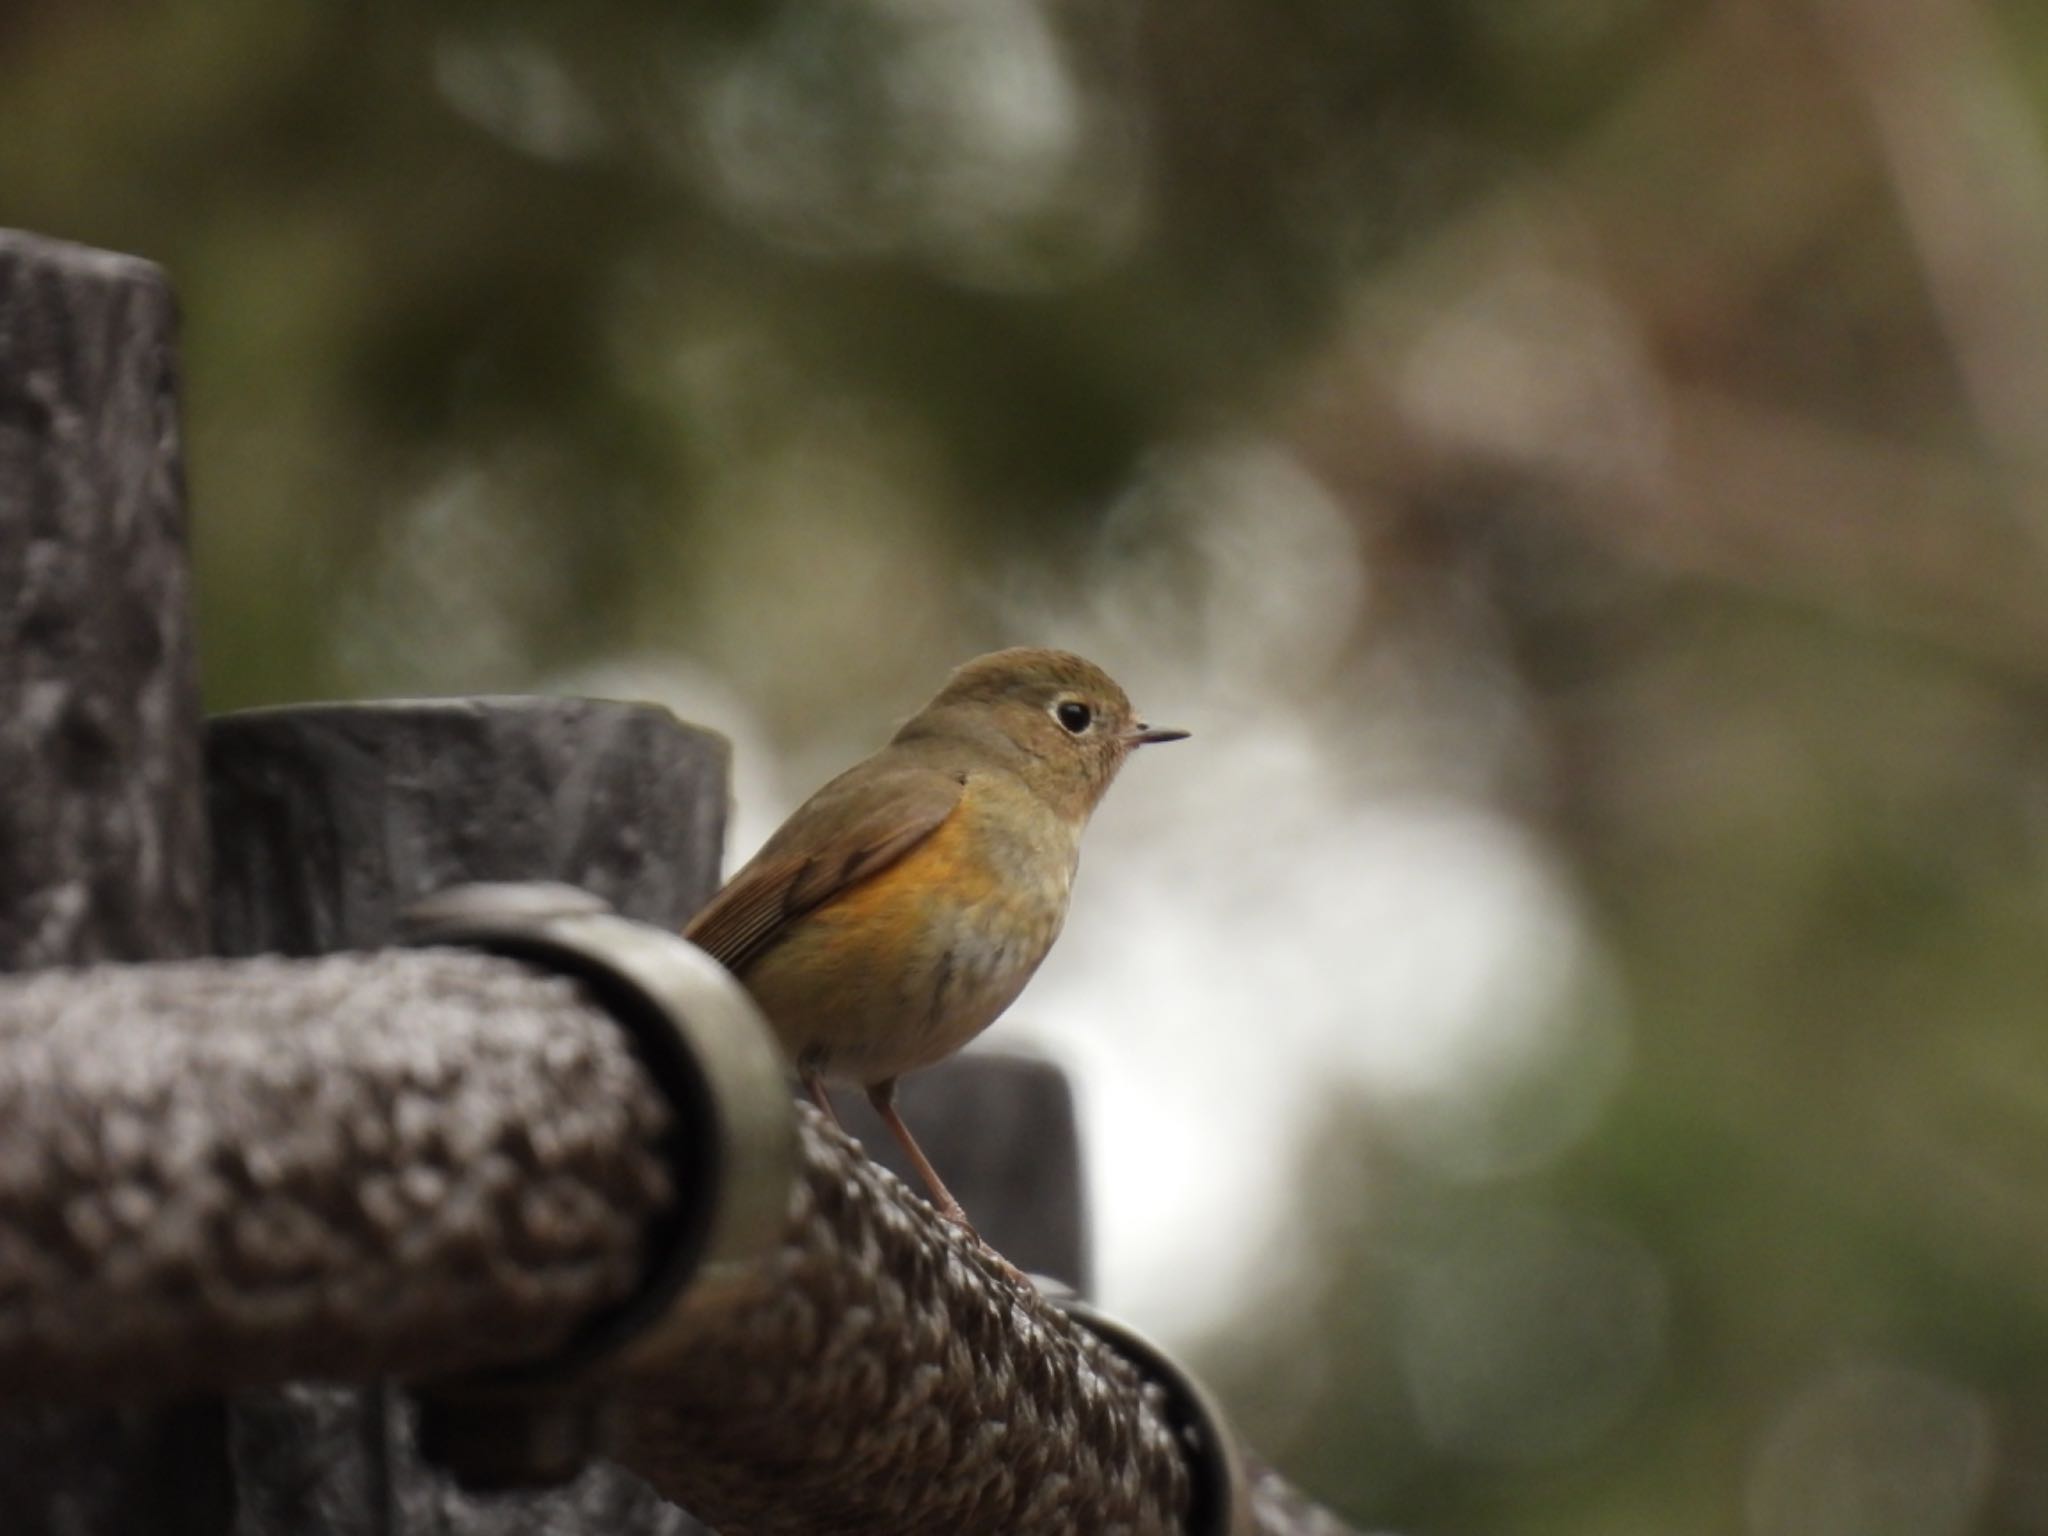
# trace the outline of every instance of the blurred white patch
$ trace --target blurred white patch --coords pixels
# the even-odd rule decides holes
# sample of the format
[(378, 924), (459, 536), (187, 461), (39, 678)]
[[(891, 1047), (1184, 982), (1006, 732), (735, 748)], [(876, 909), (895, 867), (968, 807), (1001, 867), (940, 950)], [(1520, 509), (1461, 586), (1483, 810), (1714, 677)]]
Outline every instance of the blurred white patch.
[[(1099, 813), (1065, 936), (1011, 1016), (1080, 1067), (1105, 1300), (1167, 1330), (1192, 1330), (1228, 1312), (1245, 1289), (1263, 1285), (1306, 1190), (1295, 1189), (1319, 1114), (1349, 1096), (1379, 1104), (1383, 1129), (1446, 1173), (1476, 1178), (1542, 1166), (1588, 1128), (1616, 1079), (1618, 1040), (1582, 1038), (1562, 1005), (1579, 951), (1567, 901), (1509, 824), (1455, 803), (1380, 802), (1332, 783), (1307, 733), (1276, 742), (1279, 722), (1265, 721), (1266, 739), (1238, 749), (1197, 726), (1214, 759), (1141, 757), (1126, 777), (1146, 784), (1144, 804)], [(1529, 1092), (1537, 1071), (1549, 1093)]]
[(1994, 1462), (1992, 1417), (1980, 1396), (1941, 1378), (1893, 1365), (1865, 1364), (1831, 1373), (1802, 1392), (1776, 1417), (1752, 1464), (1747, 1491), (1748, 1531), (1754, 1536), (1956, 1536), (1977, 1526)]
[[(1624, 1077), (1629, 1046), (1615, 981), (1590, 945), (1564, 882), (1538, 860), (1525, 831), (1501, 820), (1488, 835), (1507, 843), (1466, 865), (1466, 920), (1488, 936), (1465, 954), (1462, 970), (1471, 988), (1446, 1015), (1433, 1081), (1404, 1087), (1389, 1073), (1372, 1086), (1384, 1131), (1414, 1161), (1447, 1180), (1484, 1180), (1536, 1172), (1561, 1156), (1590, 1131)], [(1483, 882), (1489, 896), (1473, 897)]]

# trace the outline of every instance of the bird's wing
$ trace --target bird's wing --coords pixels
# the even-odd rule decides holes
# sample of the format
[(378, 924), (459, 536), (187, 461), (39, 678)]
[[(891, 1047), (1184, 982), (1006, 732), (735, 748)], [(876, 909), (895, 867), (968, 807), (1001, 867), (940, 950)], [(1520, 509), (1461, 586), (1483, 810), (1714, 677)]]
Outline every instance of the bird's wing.
[(688, 924), (683, 935), (736, 973), (778, 941), (790, 924), (850, 886), (890, 866), (934, 832), (958, 808), (964, 781), (952, 774), (927, 768), (906, 768), (896, 772), (845, 777), (828, 785), (797, 811), (746, 866), (734, 876)]

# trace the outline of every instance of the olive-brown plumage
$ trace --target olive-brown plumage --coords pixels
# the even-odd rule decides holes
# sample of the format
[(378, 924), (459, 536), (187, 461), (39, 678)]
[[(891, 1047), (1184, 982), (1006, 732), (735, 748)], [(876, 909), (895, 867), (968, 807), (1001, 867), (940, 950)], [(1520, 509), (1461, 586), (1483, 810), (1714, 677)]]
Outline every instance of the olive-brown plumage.
[(1187, 734), (1145, 727), (1116, 683), (1096, 665), (1064, 651), (1018, 647), (977, 658), (956, 670), (943, 689), (877, 753), (833, 779), (802, 805), (685, 929), (686, 935), (733, 971), (758, 1001), (813, 1097), (829, 1112), (824, 1080), (861, 1084), (924, 1178), (942, 1211), (964, 1224), (964, 1215), (894, 1109), (896, 1079), (948, 1056), (994, 1021), (1035, 973), (1063, 924), (1085, 822), (1134, 748)]

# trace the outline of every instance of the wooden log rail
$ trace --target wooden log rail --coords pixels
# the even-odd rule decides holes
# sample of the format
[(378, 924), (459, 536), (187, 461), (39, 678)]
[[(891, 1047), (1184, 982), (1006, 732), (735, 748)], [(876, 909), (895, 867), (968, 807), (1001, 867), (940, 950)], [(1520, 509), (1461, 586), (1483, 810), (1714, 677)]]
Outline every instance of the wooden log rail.
[[(491, 1396), (485, 1371), (568, 1354), (659, 1271), (680, 1185), (716, 1197), (675, 1155), (693, 1143), (626, 1032), (582, 983), (497, 955), (422, 948), (302, 960), (204, 961), (46, 972), (0, 982), (0, 1397), (131, 1403), (313, 1379), (427, 1382), (468, 1375), (467, 1393)], [(994, 1257), (932, 1214), (814, 1112), (806, 1112), (786, 1231), (747, 1276), (728, 1275), (653, 1331), (658, 1344), (601, 1379), (549, 1379), (552, 1391), (619, 1395), (623, 1460), (706, 1520), (748, 1530), (1171, 1532), (1184, 1529), (1189, 1473), (1160, 1401), (1125, 1362), (1007, 1274)]]
[(573, 982), (494, 955), (402, 950), (307, 960), (197, 961), (40, 972), (0, 982), (0, 1398), (145, 1402), (309, 1379), (425, 1378), (553, 1353), (639, 1284), (649, 1235), (672, 1195), (668, 1108), (621, 1031)]

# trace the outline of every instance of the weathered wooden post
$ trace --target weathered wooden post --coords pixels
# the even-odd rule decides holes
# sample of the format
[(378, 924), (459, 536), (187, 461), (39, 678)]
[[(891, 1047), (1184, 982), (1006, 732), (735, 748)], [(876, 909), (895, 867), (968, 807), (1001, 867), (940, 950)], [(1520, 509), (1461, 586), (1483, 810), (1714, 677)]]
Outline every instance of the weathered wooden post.
[[(214, 851), (213, 919), (221, 953), (310, 955), (377, 947), (393, 940), (399, 911), (422, 896), (470, 881), (555, 881), (599, 894), (622, 915), (675, 930), (717, 882), (726, 804), (726, 744), (654, 707), (571, 699), (515, 698), (320, 705), (247, 711), (213, 720), (206, 734), (206, 765)], [(399, 1399), (388, 1389), (305, 1386), (236, 1403), (231, 1437), (242, 1508), (237, 1536), (297, 1536), (310, 1529), (373, 1535), (461, 1530), (467, 1536), (513, 1536), (540, 1529), (674, 1536), (700, 1529), (630, 1475), (600, 1463), (565, 1488), (513, 1498), (475, 1498), (419, 1458)]]
[[(174, 301), (163, 273), (148, 262), (0, 230), (0, 970), (198, 956), (207, 950), (207, 861), (179, 422)], [(82, 1534), (223, 1532), (231, 1515), (221, 1411), (216, 1404), (141, 1413), (18, 1412), (0, 1419), (0, 1507), (10, 1528)]]

